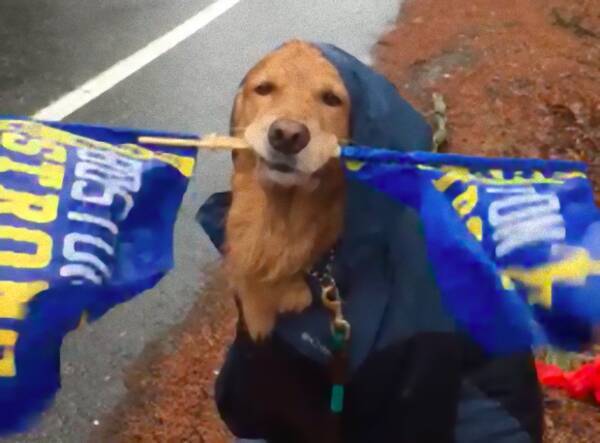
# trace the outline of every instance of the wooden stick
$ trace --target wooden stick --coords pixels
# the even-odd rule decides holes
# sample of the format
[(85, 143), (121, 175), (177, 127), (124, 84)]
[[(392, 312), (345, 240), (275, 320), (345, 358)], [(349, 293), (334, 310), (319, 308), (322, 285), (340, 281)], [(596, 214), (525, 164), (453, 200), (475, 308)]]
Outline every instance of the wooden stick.
[(171, 146), (193, 148), (205, 148), (219, 150), (250, 149), (251, 147), (246, 141), (239, 138), (212, 134), (200, 139), (188, 139), (164, 137), (143, 136), (138, 138), (138, 142), (144, 144), (151, 144), (167, 146)]
[(145, 144), (149, 144), (182, 147), (197, 148), (199, 143), (199, 139), (187, 139), (173, 138), (161, 137), (147, 136), (143, 136), (138, 138), (138, 143)]
[[(138, 142), (144, 144), (150, 144), (168, 146), (172, 146), (188, 148), (205, 148), (215, 150), (224, 150), (251, 149), (251, 146), (243, 139), (235, 137), (211, 134), (201, 139), (187, 139), (163, 137), (142, 136), (138, 138)], [(332, 157), (339, 157), (341, 154), (341, 149), (339, 145), (336, 145), (331, 153)]]

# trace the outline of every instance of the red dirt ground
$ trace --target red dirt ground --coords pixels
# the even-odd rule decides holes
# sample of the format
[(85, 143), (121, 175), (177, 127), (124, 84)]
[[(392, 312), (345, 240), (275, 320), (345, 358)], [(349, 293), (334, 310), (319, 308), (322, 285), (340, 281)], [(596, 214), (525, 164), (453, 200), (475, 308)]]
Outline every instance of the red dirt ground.
[(596, 190), (600, 189), (600, 60), (600, 2), (595, 0), (433, 0), (409, 0), (405, 4), (397, 27), (382, 37), (376, 50), (377, 68), (396, 84), (402, 94), (424, 112), (431, 111), (431, 93), (442, 93), (448, 106), (449, 145), (454, 152), (494, 156), (531, 156), (545, 158), (565, 158), (586, 161), (591, 167)]
[[(449, 151), (481, 155), (556, 157), (583, 160), (591, 165), (590, 175), (600, 196), (600, 46), (600, 0), (408, 0), (402, 9), (396, 28), (383, 36), (376, 49), (376, 67), (395, 83), (401, 93), (430, 116), (432, 92), (442, 93), (448, 106)], [(178, 442), (223, 443), (231, 440), (219, 419), (212, 399), (213, 381), (234, 326), (234, 308), (230, 300), (212, 286), (204, 289), (196, 307), (166, 342), (151, 348), (129, 372), (127, 383), (129, 395), (92, 437), (92, 441), (111, 442)], [(559, 392), (548, 391), (546, 397), (546, 443), (579, 443), (600, 441), (600, 409), (594, 405), (567, 399)]]
[[(223, 443), (231, 441), (231, 437), (220, 420), (213, 401), (213, 384), (228, 342), (232, 339), (236, 318), (235, 305), (227, 292), (222, 290), (223, 286), (216, 277), (201, 291), (201, 296), (182, 324), (173, 331), (167, 340), (161, 340), (155, 345), (148, 348), (127, 374), (126, 381), (128, 392), (127, 398), (107, 417), (102, 421), (103, 425), (90, 438), (90, 442), (109, 443), (141, 442), (146, 443)], [(207, 275), (214, 274), (207, 270)]]

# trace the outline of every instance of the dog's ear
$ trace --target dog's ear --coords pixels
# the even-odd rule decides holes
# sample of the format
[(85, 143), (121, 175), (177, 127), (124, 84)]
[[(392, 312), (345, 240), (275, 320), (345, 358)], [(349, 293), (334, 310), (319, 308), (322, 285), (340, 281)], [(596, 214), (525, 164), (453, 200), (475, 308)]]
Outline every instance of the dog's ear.
[(237, 113), (239, 109), (242, 96), (242, 86), (240, 86), (237, 91), (234, 100), (230, 116), (229, 123), (229, 135), (234, 136), (236, 122), (237, 120)]
[[(240, 104), (242, 99), (242, 94), (245, 77), (239, 86), (235, 97), (232, 108), (229, 121), (229, 136), (235, 136), (235, 129), (237, 120), (237, 113), (240, 108)], [(232, 151), (232, 160), (234, 163), (237, 153), (236, 151)]]

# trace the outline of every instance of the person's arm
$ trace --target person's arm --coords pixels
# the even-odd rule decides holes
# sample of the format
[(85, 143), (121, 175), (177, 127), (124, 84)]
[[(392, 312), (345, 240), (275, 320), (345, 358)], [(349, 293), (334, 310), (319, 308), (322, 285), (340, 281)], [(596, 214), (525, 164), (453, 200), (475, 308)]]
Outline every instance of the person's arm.
[(408, 351), (405, 355), (404, 367), (396, 389), (397, 410), (402, 412), (396, 419), (401, 423), (402, 437), (401, 441), (414, 442), (453, 443), (460, 383), (461, 350), (453, 333), (441, 333), (419, 333), (409, 340)]
[(398, 414), (397, 420), (403, 429), (402, 441), (447, 443), (453, 441), (461, 377), (462, 355), (463, 350), (460, 338), (456, 333), (453, 320), (444, 308), (435, 276), (428, 259), (427, 246), (421, 222), (415, 211), (409, 208), (403, 208), (392, 202), (387, 213), (389, 224), (386, 235), (389, 245), (390, 275), (393, 283), (394, 299), (388, 306), (386, 328), (391, 336), (405, 337), (406, 345), (399, 370), (396, 395)]
[(528, 352), (503, 356), (494, 356), (486, 355), (472, 342), (467, 340), (466, 349), (467, 361), (461, 389), (456, 438), (457, 443), (474, 443), (482, 441), (489, 443), (542, 443), (543, 407), (542, 393), (537, 378), (533, 355)]

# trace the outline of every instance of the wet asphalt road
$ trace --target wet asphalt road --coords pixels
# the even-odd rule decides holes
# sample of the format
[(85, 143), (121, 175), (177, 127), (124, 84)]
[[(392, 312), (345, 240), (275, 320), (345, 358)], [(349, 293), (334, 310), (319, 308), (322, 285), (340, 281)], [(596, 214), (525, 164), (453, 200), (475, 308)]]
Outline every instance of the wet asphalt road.
[[(297, 37), (334, 43), (365, 60), (376, 39), (395, 18), (401, 0), (242, 0), (239, 4), (179, 45), (70, 116), (66, 120), (127, 126), (189, 131), (199, 133), (226, 131), (232, 97), (245, 71), (265, 53), (288, 38)], [(29, 433), (2, 440), (8, 442), (86, 442), (89, 431), (124, 395), (122, 372), (139, 354), (147, 343), (161, 337), (183, 318), (195, 299), (201, 268), (218, 257), (194, 221), (195, 212), (209, 194), (228, 188), (229, 156), (211, 153), (199, 155), (197, 170), (180, 211), (175, 239), (176, 267), (156, 288), (113, 310), (99, 321), (67, 337), (62, 350), (62, 388), (53, 406)], [(30, 115), (160, 36), (210, 4), (212, 0), (0, 0), (0, 114)]]

